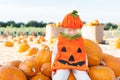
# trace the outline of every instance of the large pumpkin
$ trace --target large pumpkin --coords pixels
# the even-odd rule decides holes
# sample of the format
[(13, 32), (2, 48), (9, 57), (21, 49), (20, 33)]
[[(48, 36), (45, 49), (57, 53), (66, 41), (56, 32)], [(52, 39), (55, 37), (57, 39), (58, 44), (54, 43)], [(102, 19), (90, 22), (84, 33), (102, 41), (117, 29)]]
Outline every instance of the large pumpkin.
[(77, 11), (75, 10), (73, 10), (73, 12), (66, 15), (63, 20), (62, 25), (62, 27), (66, 28), (77, 29), (82, 27), (82, 22), (79, 16)]
[(36, 55), (35, 60), (38, 64), (40, 67), (43, 63), (47, 62), (51, 62), (51, 53), (50, 49), (42, 49), (41, 51), (40, 49)]
[(103, 54), (103, 61), (105, 62), (106, 66), (110, 67), (114, 72), (117, 77), (119, 77), (120, 75), (120, 58), (117, 58), (111, 55), (107, 54)]
[(114, 72), (112, 71), (113, 70), (106, 66), (93, 66), (89, 68), (89, 72), (88, 73), (91, 79), (92, 80), (115, 80), (116, 77), (115, 76)]
[(26, 54), (27, 56), (31, 56), (37, 53), (38, 52), (38, 48), (37, 47), (33, 47), (28, 49)]
[(43, 63), (41, 66), (41, 73), (42, 73), (47, 76), (50, 77), (51, 77), (51, 72), (52, 74), (51, 67), (51, 62), (45, 62), (47, 63)]
[(22, 71), (15, 67), (11, 66), (4, 66), (0, 67), (0, 80), (27, 80), (25, 75)]
[(20, 62), (19, 69), (20, 69), (28, 76), (30, 77), (33, 76), (38, 72), (39, 72), (39, 68), (37, 63), (32, 59), (28, 59), (26, 60), (21, 63)]
[(50, 78), (41, 73), (38, 73), (29, 80), (50, 80)]
[(102, 60), (103, 53), (101, 48), (100, 48), (98, 44), (97, 44), (91, 40), (88, 39), (84, 39), (84, 42), (86, 53), (88, 56), (88, 65), (90, 66), (99, 65)]

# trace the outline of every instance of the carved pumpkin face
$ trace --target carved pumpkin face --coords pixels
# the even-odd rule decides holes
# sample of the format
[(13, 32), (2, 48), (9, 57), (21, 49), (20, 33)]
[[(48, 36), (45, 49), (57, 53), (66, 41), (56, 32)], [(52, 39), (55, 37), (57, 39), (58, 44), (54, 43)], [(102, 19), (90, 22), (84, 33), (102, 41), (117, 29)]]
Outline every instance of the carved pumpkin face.
[(59, 36), (58, 41), (58, 52), (53, 65), (53, 70), (56, 69), (76, 69), (80, 70), (82, 69), (87, 70), (86, 63), (86, 55), (84, 49), (83, 38), (81, 37), (76, 38), (78, 39), (73, 39), (69, 40), (65, 37), (61, 36)]

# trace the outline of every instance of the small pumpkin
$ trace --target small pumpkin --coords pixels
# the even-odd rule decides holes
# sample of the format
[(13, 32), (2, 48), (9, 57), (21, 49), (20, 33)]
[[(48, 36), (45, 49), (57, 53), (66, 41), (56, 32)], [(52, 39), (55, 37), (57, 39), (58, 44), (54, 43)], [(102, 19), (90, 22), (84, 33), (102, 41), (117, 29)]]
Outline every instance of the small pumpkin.
[(51, 72), (52, 74), (51, 67), (51, 62), (45, 62), (47, 63), (43, 63), (41, 66), (41, 73), (42, 73), (47, 76), (50, 77), (51, 77)]
[(52, 57), (51, 53), (52, 54), (50, 50), (51, 49), (42, 49), (41, 51), (40, 49), (36, 55), (35, 60), (38, 64), (40, 67), (43, 63), (47, 62), (51, 62), (51, 55)]
[(27, 56), (31, 56), (37, 53), (38, 52), (38, 48), (37, 47), (33, 47), (28, 49), (26, 54)]
[(76, 80), (76, 79), (72, 72), (70, 72), (70, 73), (67, 80)]
[(13, 66), (17, 68), (19, 67), (19, 64), (23, 61), (18, 60), (14, 60), (14, 61), (9, 62), (5, 65), (9, 66)]
[(5, 41), (4, 44), (4, 46), (11, 47), (15, 46), (14, 45), (14, 43), (10, 41)]
[(20, 43), (18, 46), (17, 51), (19, 52), (23, 52), (27, 51), (30, 47), (28, 43)]
[(40, 40), (41, 42), (45, 42), (47, 40), (42, 36), (41, 35)]
[(38, 38), (34, 39), (34, 43), (36, 44), (40, 44), (41, 43), (40, 39), (36, 39)]
[(114, 72), (112, 71), (113, 70), (106, 66), (93, 66), (89, 68), (89, 73), (88, 71), (89, 76), (91, 79), (92, 80), (115, 80), (116, 78)]
[(30, 36), (28, 37), (28, 41), (33, 42), (33, 38), (34, 37)]
[(45, 50), (49, 49), (48, 50), (50, 49), (48, 45), (42, 44), (41, 49), (42, 50), (43, 49), (47, 49)]
[(41, 73), (38, 73), (29, 80), (52, 80), (50, 78)]
[(36, 64), (35, 60), (31, 59), (28, 59), (26, 60), (21, 63), (20, 62), (19, 69), (21, 70), (28, 76), (30, 77), (35, 75), (35, 73), (36, 75), (38, 71), (39, 73), (39, 68), (37, 62)]
[(118, 58), (108, 54), (103, 54), (103, 61), (105, 62), (106, 66), (110, 67), (114, 72), (117, 77), (119, 77), (120, 75), (120, 58)]
[(73, 10), (73, 12), (66, 15), (63, 20), (62, 23), (62, 27), (66, 28), (70, 28), (75, 29), (82, 28), (82, 24), (83, 25), (81, 20), (79, 16), (77, 11), (75, 10)]
[(115, 48), (116, 48), (120, 49), (120, 38), (116, 39), (116, 40), (114, 44)]
[(26, 39), (22, 39), (21, 42), (22, 43), (27, 43), (27, 40)]
[(88, 55), (88, 66), (92, 66), (99, 65), (102, 60), (103, 52), (101, 48), (100, 48), (98, 44), (97, 44), (93, 41), (88, 39), (84, 39), (85, 50), (87, 55)]
[(4, 66), (0, 67), (0, 80), (27, 80), (25, 74), (19, 69), (15, 67), (11, 66)]

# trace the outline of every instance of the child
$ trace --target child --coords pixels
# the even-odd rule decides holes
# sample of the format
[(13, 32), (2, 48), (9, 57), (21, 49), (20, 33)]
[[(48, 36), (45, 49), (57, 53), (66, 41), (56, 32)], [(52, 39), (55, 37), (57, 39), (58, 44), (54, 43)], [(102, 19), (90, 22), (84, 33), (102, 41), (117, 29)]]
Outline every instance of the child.
[(78, 29), (82, 28), (82, 22), (79, 17), (79, 15), (78, 15), (76, 10), (75, 10), (71, 13), (67, 14), (63, 20), (62, 25), (63, 28), (65, 28), (65, 32), (64, 33), (60, 33), (58, 37), (58, 41), (56, 43), (54, 50), (52, 54), (52, 80), (67, 80), (71, 70), (74, 75), (76, 79), (77, 80), (90, 80), (89, 76), (88, 76), (86, 71), (88, 71), (87, 63), (88, 65), (86, 54), (84, 49), (84, 45), (83, 38), (82, 39), (80, 32), (79, 34)]

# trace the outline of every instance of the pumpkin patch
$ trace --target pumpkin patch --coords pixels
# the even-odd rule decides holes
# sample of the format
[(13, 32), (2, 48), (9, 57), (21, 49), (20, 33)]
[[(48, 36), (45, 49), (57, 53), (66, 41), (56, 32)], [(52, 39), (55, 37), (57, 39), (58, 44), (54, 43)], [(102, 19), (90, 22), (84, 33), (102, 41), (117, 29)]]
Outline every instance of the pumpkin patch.
[[(53, 80), (51, 78), (52, 71), (51, 73), (51, 60), (54, 44), (56, 40), (56, 38), (51, 38), (52, 44), (52, 49), (49, 41), (45, 40), (45, 37), (37, 36), (37, 37), (33, 35), (34, 36), (25, 36), (21, 35), (23, 36), (17, 36), (10, 39), (9, 42), (12, 42), (13, 45), (11, 45), (11, 43), (3, 47), (5, 50), (0, 53), (1, 55), (2, 53), (2, 52), (6, 51), (5, 55), (7, 56), (6, 53), (13, 56), (10, 58), (14, 58), (15, 60), (8, 58), (8, 62), (6, 63), (0, 64), (0, 80)], [(88, 75), (90, 76), (91, 80), (113, 80), (120, 76), (120, 67), (119, 62), (120, 64), (120, 58), (118, 57), (114, 57), (114, 56), (103, 53), (104, 52), (100, 47), (98, 43), (97, 45), (94, 41), (87, 39), (82, 40), (84, 41), (85, 50), (84, 50), (80, 47), (75, 47), (77, 46), (73, 45), (77, 43), (72, 44), (71, 46), (74, 46), (74, 49), (70, 49), (69, 47), (70, 45), (63, 46), (61, 45), (62, 46), (58, 49), (63, 53), (65, 53), (67, 52), (72, 54), (68, 56), (64, 59), (60, 59), (59, 61), (61, 64), (65, 64), (74, 66), (79, 65), (77, 66), (82, 66), (84, 65), (86, 61), (84, 59), (82, 60), (78, 59), (80, 58), (71, 53), (74, 52), (76, 53), (74, 54), (78, 54), (78, 53), (82, 54), (83, 50), (87, 54), (88, 60), (88, 66), (89, 70), (88, 71)], [(67, 80), (76, 80), (73, 73), (71, 71)], [(81, 60), (78, 62), (71, 62), (74, 61), (77, 59)], [(16, 54), (19, 55), (16, 59)], [(35, 40), (38, 40), (38, 43), (36, 44), (37, 41)], [(104, 64), (103, 64), (100, 62), (104, 62)], [(62, 55), (60, 56), (64, 56), (66, 55)], [(14, 74), (11, 75), (11, 72), (12, 73)], [(63, 25), (61, 24), (60, 24), (58, 25)], [(6, 39), (5, 42), (7, 42)], [(21, 54), (18, 53), (23, 53)], [(13, 52), (10, 52), (11, 51)], [(6, 70), (7, 69), (9, 70)], [(12, 76), (12, 79), (11, 77)], [(10, 76), (10, 79), (9, 78)]]

